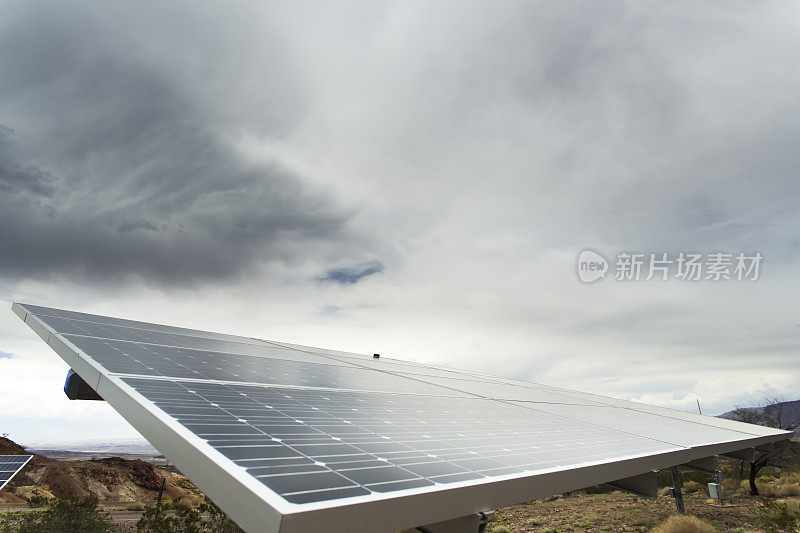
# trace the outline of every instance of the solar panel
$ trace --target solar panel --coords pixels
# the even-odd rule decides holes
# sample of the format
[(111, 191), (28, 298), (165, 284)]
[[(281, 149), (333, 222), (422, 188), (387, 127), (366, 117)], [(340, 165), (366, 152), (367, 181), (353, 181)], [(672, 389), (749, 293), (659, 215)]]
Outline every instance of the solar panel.
[(245, 529), (256, 531), (389, 531), (436, 522), (548, 495), (633, 476), (703, 458), (787, 439), (791, 433), (532, 383), (387, 358), (364, 355), (19, 304), (12, 309), (94, 389)]
[(31, 455), (0, 455), (0, 489), (1, 491), (28, 462), (33, 456)]

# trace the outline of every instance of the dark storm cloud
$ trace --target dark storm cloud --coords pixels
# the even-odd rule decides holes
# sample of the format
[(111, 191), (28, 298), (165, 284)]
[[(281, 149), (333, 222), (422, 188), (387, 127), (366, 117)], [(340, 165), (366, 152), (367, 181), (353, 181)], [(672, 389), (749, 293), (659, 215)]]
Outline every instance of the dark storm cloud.
[(121, 233), (126, 233), (134, 231), (158, 231), (158, 227), (152, 223), (142, 218), (134, 221), (128, 221), (119, 226), (118, 231)]
[(52, 179), (39, 169), (21, 166), (15, 162), (13, 144), (11, 140), (14, 131), (0, 124), (0, 191), (5, 195), (16, 193), (26, 193), (33, 196), (50, 197), (53, 192)]
[[(315, 253), (315, 247), (342, 240), (350, 214), (325, 192), (310, 189), (302, 175), (276, 160), (246, 157), (233, 139), (242, 134), (281, 136), (291, 129), (303, 96), (292, 80), (294, 75), (277, 43), (268, 55), (250, 59), (251, 46), (246, 36), (257, 32), (234, 14), (211, 14), (200, 4), (196, 10), (146, 10), (150, 18), (108, 7), (98, 10), (96, 5), (8, 3), (0, 26), (0, 175), (0, 276), (11, 279), (75, 273), (88, 279), (111, 279), (133, 274), (158, 283), (181, 283), (229, 277), (261, 263), (304, 260)], [(265, 74), (258, 91), (246, 91), (253, 71)], [(189, 31), (180, 24), (194, 11), (206, 12)], [(226, 16), (242, 36), (218, 34)], [(248, 67), (250, 61), (258, 61), (259, 71)]]
[(320, 277), (318, 281), (325, 282), (331, 282), (343, 285), (352, 285), (357, 283), (367, 277), (384, 271), (384, 265), (376, 259), (364, 264), (352, 267), (344, 267), (331, 269), (327, 271), (325, 275)]

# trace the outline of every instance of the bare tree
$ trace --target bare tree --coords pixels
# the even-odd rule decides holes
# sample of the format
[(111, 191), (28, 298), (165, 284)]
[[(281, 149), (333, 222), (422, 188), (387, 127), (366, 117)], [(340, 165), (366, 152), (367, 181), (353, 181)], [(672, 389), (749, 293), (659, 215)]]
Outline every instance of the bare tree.
[[(787, 408), (787, 404), (781, 398), (774, 396), (765, 396), (759, 404), (753, 407), (736, 406), (734, 411), (729, 414), (728, 418), (742, 422), (760, 425), (777, 429), (793, 431), (798, 427), (798, 418), (797, 408)], [(750, 462), (749, 477), (750, 493), (755, 496), (759, 494), (756, 482), (756, 478), (760, 470), (766, 466), (773, 466), (785, 468), (797, 463), (800, 458), (800, 447), (796, 442), (792, 442), (787, 446), (776, 447), (770, 450), (757, 450), (755, 460)]]

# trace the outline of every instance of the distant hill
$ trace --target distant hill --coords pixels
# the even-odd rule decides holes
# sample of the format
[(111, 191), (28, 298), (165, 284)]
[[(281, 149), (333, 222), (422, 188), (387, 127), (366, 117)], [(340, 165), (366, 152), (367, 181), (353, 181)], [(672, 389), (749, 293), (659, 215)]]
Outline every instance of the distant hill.
[(74, 496), (80, 498), (93, 494), (104, 504), (150, 503), (156, 499), (162, 478), (166, 478), (164, 498), (174, 500), (179, 498), (188, 501), (202, 500), (203, 494), (184, 476), (172, 470), (159, 468), (139, 459), (126, 459), (119, 457), (110, 457), (88, 460), (58, 460), (28, 451), (23, 447), (6, 438), (0, 437), (0, 455), (10, 455), (33, 454), (33, 458), (0, 493), (0, 504), (25, 504), (33, 497)]
[[(111, 456), (132, 457), (140, 456), (140, 458), (147, 457), (159, 456), (159, 452), (146, 441), (107, 441), (95, 439), (91, 440), (67, 441), (40, 441), (26, 443), (26, 448), (47, 456), (77, 454), (84, 456), (106, 457)], [(80, 458), (76, 457), (55, 457), (58, 458)]]
[[(800, 428), (800, 400), (781, 402), (775, 405), (780, 408), (781, 416), (781, 426), (784, 428), (795, 428), (796, 434)], [(733, 410), (719, 415), (720, 418), (735, 419), (734, 414), (736, 410)], [(754, 407), (752, 408), (747, 408), (759, 412), (763, 411), (763, 408)]]

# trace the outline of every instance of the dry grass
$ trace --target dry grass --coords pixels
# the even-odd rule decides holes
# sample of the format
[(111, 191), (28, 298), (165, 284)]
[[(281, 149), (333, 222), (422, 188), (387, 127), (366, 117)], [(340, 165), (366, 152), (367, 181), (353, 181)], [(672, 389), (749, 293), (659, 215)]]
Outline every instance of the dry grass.
[(657, 527), (651, 530), (651, 533), (718, 533), (718, 531), (713, 525), (694, 516), (688, 515), (676, 515), (670, 517)]
[[(634, 533), (649, 532), (670, 517), (677, 515), (674, 499), (668, 496), (655, 499), (643, 499), (620, 491), (606, 494), (572, 494), (550, 502), (543, 499), (497, 510), (493, 524), (506, 526), (514, 533), (613, 533), (623, 532)], [(746, 493), (740, 495), (732, 505), (720, 506), (717, 502), (709, 501), (705, 490), (684, 495), (684, 501), (689, 514), (707, 522), (721, 532), (752, 533), (767, 533), (773, 530), (761, 528), (758, 520), (760, 505), (759, 499), (751, 497)], [(786, 498), (787, 507), (791, 508), (796, 499)]]
[(194, 508), (193, 501), (185, 499), (179, 499), (173, 502), (176, 509), (184, 510), (188, 510)]
[(782, 485), (778, 487), (778, 491), (777, 496), (782, 497), (800, 497), (800, 485)]
[[(800, 497), (800, 485), (794, 484), (781, 484), (777, 482), (765, 482), (757, 481), (756, 484), (760, 495), (768, 497)], [(749, 490), (749, 482), (747, 485), (747, 490)]]
[(800, 514), (800, 500), (793, 500), (790, 499), (786, 500), (778, 500), (778, 503), (782, 503), (786, 505), (788, 511), (796, 514)]
[(683, 492), (690, 493), (701, 491), (705, 487), (699, 483), (695, 481), (688, 481), (682, 484), (682, 488)]

